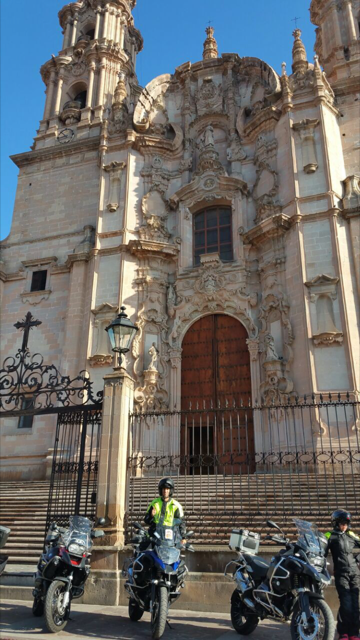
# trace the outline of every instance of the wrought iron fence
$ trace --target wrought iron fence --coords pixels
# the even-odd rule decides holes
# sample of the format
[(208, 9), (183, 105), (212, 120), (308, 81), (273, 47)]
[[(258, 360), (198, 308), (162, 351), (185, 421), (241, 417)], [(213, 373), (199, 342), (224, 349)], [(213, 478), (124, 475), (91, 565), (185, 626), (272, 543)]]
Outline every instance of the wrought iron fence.
[(128, 523), (143, 517), (150, 502), (157, 493), (158, 478), (168, 475), (176, 479), (176, 496), (184, 506), (188, 524), (203, 542), (226, 542), (231, 526), (251, 526), (261, 530), (265, 519), (271, 517), (277, 519), (290, 531), (292, 516), (311, 517), (319, 522), (328, 521), (330, 511), (340, 506), (351, 510), (360, 523), (360, 436), (359, 403), (347, 396), (290, 399), (286, 404), (276, 406), (252, 406), (243, 404), (227, 403), (223, 406), (197, 407), (182, 411), (131, 415), (131, 438), (128, 465), (129, 470)]

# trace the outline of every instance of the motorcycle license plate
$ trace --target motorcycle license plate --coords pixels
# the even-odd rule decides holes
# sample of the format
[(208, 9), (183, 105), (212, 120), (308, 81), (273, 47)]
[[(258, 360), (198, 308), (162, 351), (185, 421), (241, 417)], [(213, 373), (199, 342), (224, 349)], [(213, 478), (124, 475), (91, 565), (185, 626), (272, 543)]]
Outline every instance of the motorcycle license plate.
[(165, 532), (165, 539), (168, 540), (173, 540), (173, 530), (171, 529), (166, 529)]

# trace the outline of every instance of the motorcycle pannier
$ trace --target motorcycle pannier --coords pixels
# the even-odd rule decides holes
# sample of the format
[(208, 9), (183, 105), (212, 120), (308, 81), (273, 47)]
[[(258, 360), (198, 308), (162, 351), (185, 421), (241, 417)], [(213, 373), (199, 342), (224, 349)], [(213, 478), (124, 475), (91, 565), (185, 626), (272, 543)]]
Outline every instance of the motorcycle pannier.
[(241, 530), (233, 530), (231, 534), (229, 545), (230, 549), (234, 551), (250, 553), (256, 555), (258, 552), (260, 544), (260, 535), (257, 533), (251, 532), (247, 530), (239, 529)]

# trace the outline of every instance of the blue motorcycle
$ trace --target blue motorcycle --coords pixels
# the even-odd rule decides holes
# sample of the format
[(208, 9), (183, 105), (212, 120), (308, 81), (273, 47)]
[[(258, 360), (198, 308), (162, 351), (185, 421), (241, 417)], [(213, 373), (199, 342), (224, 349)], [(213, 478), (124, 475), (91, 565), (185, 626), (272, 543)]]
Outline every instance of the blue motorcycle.
[[(139, 523), (134, 523), (137, 534), (132, 541), (134, 548), (134, 555), (126, 563), (123, 570), (123, 574), (126, 579), (125, 587), (130, 596), (129, 603), (129, 616), (132, 621), (139, 621), (145, 611), (151, 612), (151, 621), (152, 639), (157, 640), (161, 638), (166, 628), (169, 607), (178, 599), (185, 584), (185, 578), (188, 571), (181, 551), (195, 551), (189, 542), (182, 546), (180, 535), (178, 531), (178, 523), (174, 519), (174, 527), (158, 524), (151, 536), (143, 529)], [(188, 532), (187, 539), (194, 533)]]

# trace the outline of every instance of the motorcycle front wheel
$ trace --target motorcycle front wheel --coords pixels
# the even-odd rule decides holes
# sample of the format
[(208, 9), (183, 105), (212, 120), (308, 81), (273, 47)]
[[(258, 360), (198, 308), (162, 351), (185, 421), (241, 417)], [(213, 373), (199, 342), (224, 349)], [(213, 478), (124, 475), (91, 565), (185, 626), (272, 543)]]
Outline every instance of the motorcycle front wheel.
[(333, 640), (335, 633), (335, 621), (331, 609), (324, 600), (315, 599), (310, 597), (310, 609), (312, 616), (311, 621), (307, 624), (302, 618), (302, 612), (299, 602), (293, 614), (291, 622), (291, 636), (292, 640)]
[(63, 602), (66, 590), (66, 584), (60, 581), (54, 580), (48, 589), (45, 602), (45, 620), (48, 630), (52, 633), (57, 633), (65, 628), (68, 622), (69, 610), (69, 606), (64, 609)]
[(132, 597), (129, 601), (128, 612), (129, 610), (129, 616), (130, 620), (136, 622), (140, 620), (143, 615), (144, 611), (136, 601)]
[(44, 613), (44, 603), (41, 599), (35, 598), (34, 599), (32, 608), (32, 612), (35, 617), (41, 617)]
[(256, 615), (249, 613), (245, 606), (241, 600), (238, 590), (235, 590), (232, 595), (231, 600), (231, 621), (234, 628), (236, 632), (240, 635), (250, 635), (255, 630), (259, 623), (259, 619)]
[(155, 603), (153, 601), (153, 607), (151, 617), (151, 624), (152, 636), (153, 640), (159, 640), (164, 633), (166, 626), (168, 611), (168, 592), (166, 586), (159, 586), (156, 591)]

